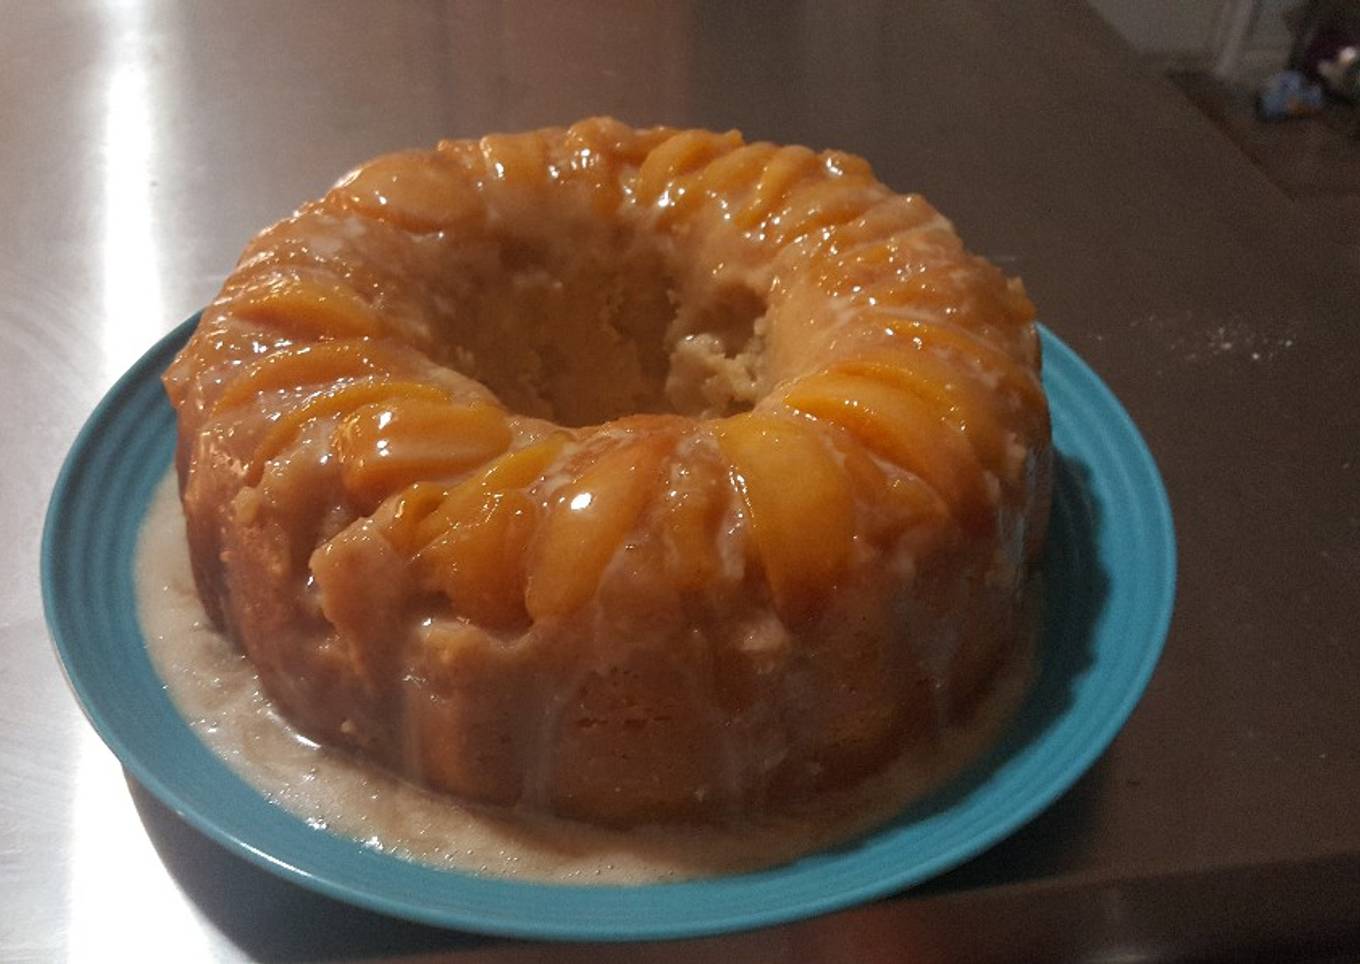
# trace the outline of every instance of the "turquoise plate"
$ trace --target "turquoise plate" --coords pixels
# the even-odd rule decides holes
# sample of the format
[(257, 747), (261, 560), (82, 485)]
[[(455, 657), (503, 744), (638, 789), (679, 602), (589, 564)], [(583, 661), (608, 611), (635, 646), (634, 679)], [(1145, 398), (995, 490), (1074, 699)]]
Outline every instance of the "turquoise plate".
[(1142, 693), (1161, 651), (1174, 599), (1175, 547), (1169, 504), (1155, 464), (1136, 429), (1113, 395), (1072, 351), (1045, 330), (1045, 373), (1059, 458), (1047, 570), (1048, 600), (1038, 681), (999, 746), (948, 786), (856, 842), (770, 870), (695, 882), (628, 887), (547, 885), (485, 878), (410, 863), (314, 828), (264, 799), (197, 739), (176, 712), (145, 653), (136, 610), (132, 566), (138, 528), (175, 448), (175, 421), (158, 379), (197, 321), (192, 318), (157, 344), (110, 390), (79, 435), (58, 478), (46, 519), (41, 566), (47, 620), (73, 689), (95, 728), (136, 780), (201, 831), (230, 850), (297, 884), (367, 908), (434, 925), (515, 937), (622, 940), (689, 937), (768, 925), (830, 911), (899, 891), (959, 864), (1010, 834), (1063, 794), (1108, 746)]

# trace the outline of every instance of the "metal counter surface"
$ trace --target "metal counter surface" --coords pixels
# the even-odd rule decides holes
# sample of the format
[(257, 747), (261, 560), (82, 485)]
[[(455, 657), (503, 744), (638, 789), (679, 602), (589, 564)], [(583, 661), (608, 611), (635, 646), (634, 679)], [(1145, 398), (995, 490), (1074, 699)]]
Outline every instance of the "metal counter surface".
[[(425, 2), (8, 2), (0, 8), (0, 452), (0, 654), (0, 959), (196, 959), (442, 956), (476, 961), (567, 960), (1132, 960), (1253, 953), (1275, 957), (1360, 953), (1360, 391), (1360, 252), (1318, 242), (1288, 200), (1168, 85), (1148, 73), (1092, 13), (1076, 3), (825, 4)], [(845, 148), (865, 155), (891, 186), (922, 192), (954, 220), (971, 248), (1024, 279), (1046, 322), (1105, 378), (1143, 430), (1171, 493), (1180, 547), (1179, 600), (1164, 658), (1147, 694), (1113, 747), (1056, 805), (1008, 841), (926, 887), (870, 906), (757, 933), (642, 948), (532, 945), (435, 931), (344, 907), (281, 882), (218, 849), (125, 778), (68, 693), (43, 623), (36, 563), (43, 512), (62, 457), (100, 395), (155, 339), (209, 300), (247, 238), (372, 154), (452, 137), (566, 122), (598, 112), (635, 122), (741, 128), (749, 137)]]

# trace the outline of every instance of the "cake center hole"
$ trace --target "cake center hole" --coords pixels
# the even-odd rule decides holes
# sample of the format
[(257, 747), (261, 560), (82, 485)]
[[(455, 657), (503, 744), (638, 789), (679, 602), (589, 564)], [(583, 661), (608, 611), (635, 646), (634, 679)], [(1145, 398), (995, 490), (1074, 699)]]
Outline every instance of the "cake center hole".
[(574, 427), (603, 423), (632, 413), (670, 413), (691, 416), (718, 416), (749, 409), (757, 395), (762, 354), (764, 299), (744, 283), (715, 281), (708, 273), (688, 270), (659, 245), (622, 230), (579, 224), (578, 229), (532, 238), (503, 238), (476, 263), (457, 266), (444, 316), (443, 344), (449, 346), (447, 363), (484, 383), (512, 410)]

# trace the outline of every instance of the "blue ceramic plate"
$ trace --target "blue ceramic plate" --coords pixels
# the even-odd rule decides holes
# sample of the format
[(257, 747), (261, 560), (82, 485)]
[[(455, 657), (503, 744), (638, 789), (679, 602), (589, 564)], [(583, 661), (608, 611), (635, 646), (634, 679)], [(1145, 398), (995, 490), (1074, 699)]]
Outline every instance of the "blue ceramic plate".
[(132, 568), (138, 528), (175, 447), (175, 420), (158, 379), (197, 319), (190, 319), (155, 346), (109, 391), (78, 437), (55, 486), (43, 533), (42, 576), (47, 618), (69, 680), (93, 725), (137, 780), (195, 827), (239, 855), (306, 888), (392, 915), (446, 927), (518, 937), (619, 940), (697, 936), (767, 925), (842, 908), (909, 887), (967, 860), (1016, 830), (1062, 794), (1105, 750), (1139, 699), (1158, 659), (1172, 608), (1175, 578), (1174, 536), (1168, 502), (1159, 474), (1137, 430), (1112, 394), (1075, 354), (1046, 330), (1043, 334), (1058, 464), (1047, 572), (1048, 598), (1040, 670), (1034, 689), (998, 747), (947, 787), (862, 840), (771, 870), (704, 881), (632, 887), (561, 886), (488, 879), (405, 862), (316, 829), (266, 801), (199, 741), (177, 714), (145, 653), (136, 610)]

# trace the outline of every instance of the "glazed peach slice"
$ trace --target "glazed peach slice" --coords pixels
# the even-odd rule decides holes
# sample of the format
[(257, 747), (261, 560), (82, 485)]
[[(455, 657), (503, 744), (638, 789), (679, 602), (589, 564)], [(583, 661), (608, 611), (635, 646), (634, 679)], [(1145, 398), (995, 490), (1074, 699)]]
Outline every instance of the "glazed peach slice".
[(326, 196), (324, 203), (330, 207), (355, 211), (413, 232), (429, 232), (464, 226), (481, 215), (481, 207), (474, 185), (457, 164), (443, 158), (436, 152), (410, 151), (382, 156), (359, 168), (340, 181)]
[(565, 183), (579, 184), (585, 191), (592, 211), (600, 218), (613, 218), (625, 194), (624, 179), (619, 178), (620, 168), (636, 168), (643, 163), (650, 151), (675, 135), (673, 131), (658, 127), (648, 131), (636, 131), (616, 121), (605, 119), (593, 119), (572, 125), (563, 136), (554, 166), (554, 178)]
[(503, 628), (526, 622), (525, 598), (526, 582), (525, 557), (541, 508), (522, 491), (490, 492), (463, 517), (455, 519), (442, 535), (419, 551), (415, 559), (423, 583), (440, 591), (449, 599), (457, 613), (485, 626)]
[(702, 170), (691, 176), (698, 177), (705, 192), (722, 201), (733, 193), (750, 189), (758, 180), (767, 162), (779, 148), (764, 141), (744, 146), (715, 160)]
[(451, 492), (449, 486), (436, 482), (423, 480), (414, 483), (386, 499), (370, 517), (392, 546), (407, 556), (413, 556), (424, 543), (419, 542), (418, 533), (421, 523), (441, 505)]
[(416, 548), (429, 544), (482, 503), (488, 495), (528, 487), (538, 480), (565, 448), (567, 437), (563, 434), (555, 434), (517, 450), (502, 455), (479, 473), (450, 491), (439, 505), (416, 521), (411, 535), (412, 545)]
[(224, 363), (251, 357), (257, 353), (270, 351), (288, 343), (286, 336), (273, 337), (240, 324), (230, 316), (229, 306), (218, 305), (208, 310), (195, 333), (193, 343), (195, 347), (192, 356), (176, 358), (174, 370), (184, 369), (186, 378), (190, 379)]
[(937, 493), (917, 476), (887, 472), (857, 443), (848, 440), (841, 448), (842, 463), (860, 503), (869, 517), (867, 534), (876, 541), (891, 541), (910, 529), (920, 531), (922, 541), (940, 532), (949, 520), (949, 509)]
[(686, 196), (697, 194), (686, 184), (681, 182), (684, 176), (699, 169), (705, 164), (742, 146), (740, 134), (734, 131), (723, 134), (717, 134), (705, 131), (684, 131), (669, 138), (650, 152), (638, 171), (635, 190), (639, 202), (644, 206), (656, 206), (666, 211), (683, 202)]
[(532, 187), (540, 186), (547, 182), (548, 156), (548, 142), (539, 131), (512, 135), (498, 134), (488, 135), (481, 138), (477, 145), (486, 175), (492, 179), (510, 184)]
[(869, 377), (918, 397), (935, 413), (954, 426), (968, 438), (982, 463), (996, 474), (1011, 478), (1017, 466), (1009, 465), (1006, 452), (1007, 433), (997, 416), (994, 401), (977, 381), (977, 376), (929, 351), (888, 351), (874, 353), (834, 365), (833, 371)]
[(579, 121), (568, 128), (562, 143), (569, 153), (587, 149), (606, 158), (614, 158), (618, 163), (635, 166), (640, 165), (651, 151), (676, 135), (675, 129), (662, 126), (639, 130), (612, 118), (598, 117)]
[(641, 435), (603, 453), (556, 496), (535, 542), (530, 563), (526, 601), (530, 615), (537, 619), (566, 616), (590, 600), (609, 561), (637, 521), (659, 487), (661, 464), (675, 440), (671, 433)]
[(372, 506), (388, 495), (418, 480), (457, 476), (503, 452), (513, 440), (504, 412), (496, 406), (481, 403), (459, 404), (419, 397), (397, 397), (364, 404), (347, 414), (332, 437), (332, 450), (341, 465), (341, 478), (347, 491)]
[(210, 412), (215, 415), (239, 406), (264, 392), (294, 388), (349, 377), (355, 377), (389, 371), (399, 364), (398, 355), (366, 338), (308, 344), (298, 344), (279, 348), (247, 366), (219, 395)]
[(565, 446), (565, 436), (555, 435), (500, 457), (476, 475), (450, 490), (437, 490), (433, 483), (417, 483), (386, 502), (378, 512), (387, 524), (384, 532), (398, 549), (414, 556), (423, 584), (446, 595), (461, 613), (489, 625), (504, 627), (524, 622), (526, 580), (525, 555), (541, 511), (537, 501), (521, 491), (539, 479)]
[(231, 297), (228, 311), (242, 319), (267, 324), (293, 337), (308, 338), (338, 338), (379, 335), (383, 327), (379, 314), (351, 287), (338, 279), (320, 275), (281, 271), (271, 271), (250, 281)]
[(788, 392), (783, 400), (794, 409), (843, 427), (879, 455), (919, 476), (937, 492), (964, 525), (971, 527), (982, 525), (986, 518), (989, 499), (981, 478), (981, 468), (963, 436), (915, 396), (868, 376), (823, 372), (798, 381)]
[(977, 258), (965, 257), (942, 260), (918, 260), (910, 266), (910, 272), (894, 278), (888, 283), (867, 289), (865, 295), (873, 297), (876, 303), (889, 306), (900, 305), (946, 313), (951, 322), (972, 330), (992, 329), (1007, 334), (1034, 319), (1035, 309), (1018, 282), (1008, 281), (999, 269)]
[(777, 150), (773, 145), (765, 144), (744, 145), (717, 157), (705, 165), (676, 176), (666, 190), (667, 215), (672, 218), (688, 212), (702, 204), (715, 204), (723, 213), (730, 214), (733, 205), (732, 197), (747, 193), (758, 180), (766, 162)]
[(751, 231), (760, 229), (799, 182), (820, 168), (816, 156), (809, 148), (798, 146), (787, 146), (779, 149), (771, 156), (745, 202), (732, 216), (733, 223), (742, 230)]
[(315, 419), (342, 416), (367, 404), (397, 398), (417, 398), (432, 401), (444, 401), (448, 398), (443, 391), (427, 384), (376, 377), (349, 382), (310, 395), (300, 404), (284, 412), (262, 436), (245, 468), (246, 485), (257, 485), (262, 475), (265, 464), (285, 449), (296, 437), (305, 425)]
[(660, 528), (666, 547), (666, 571), (673, 584), (681, 590), (697, 590), (712, 582), (722, 566), (717, 545), (718, 529), (727, 505), (730, 490), (722, 467), (715, 462), (704, 460), (683, 460), (672, 463), (670, 484), (663, 493)]
[(917, 348), (931, 347), (948, 351), (976, 364), (980, 370), (996, 378), (1002, 387), (1013, 392), (1031, 410), (1044, 408), (1046, 404), (1038, 379), (1031, 371), (1003, 350), (961, 328), (937, 322), (898, 317), (885, 313), (877, 313), (867, 318), (890, 337), (901, 340)]
[(670, 181), (657, 199), (657, 206), (662, 209), (660, 217), (662, 224), (690, 216), (702, 205), (715, 204), (724, 212), (729, 207), (724, 198), (726, 193), (747, 189), (749, 185), (760, 173), (753, 168), (752, 147), (748, 145), (725, 154), (720, 154), (708, 164), (689, 169), (685, 166)]
[(839, 177), (815, 182), (793, 192), (772, 216), (769, 233), (774, 244), (781, 247), (795, 239), (807, 236), (819, 230), (848, 222), (860, 217), (866, 210), (884, 197), (883, 189), (874, 190), (873, 182), (851, 177)]
[(847, 236), (847, 229), (865, 220), (878, 208), (890, 207), (891, 201), (881, 201), (862, 218), (834, 228), (835, 246), (826, 252), (824, 263), (812, 278), (827, 294), (849, 298), (854, 304), (873, 305), (882, 303), (918, 305), (910, 287), (911, 283), (922, 272), (941, 266), (948, 270), (958, 267), (962, 253), (961, 244), (945, 222), (922, 224), (856, 243)]
[(714, 425), (720, 449), (734, 476), (749, 515), (752, 534), (778, 609), (785, 617), (800, 618), (814, 612), (822, 595), (838, 580), (848, 560), (854, 536), (854, 509), (848, 480), (815, 426), (799, 419), (750, 412), (722, 420)]

